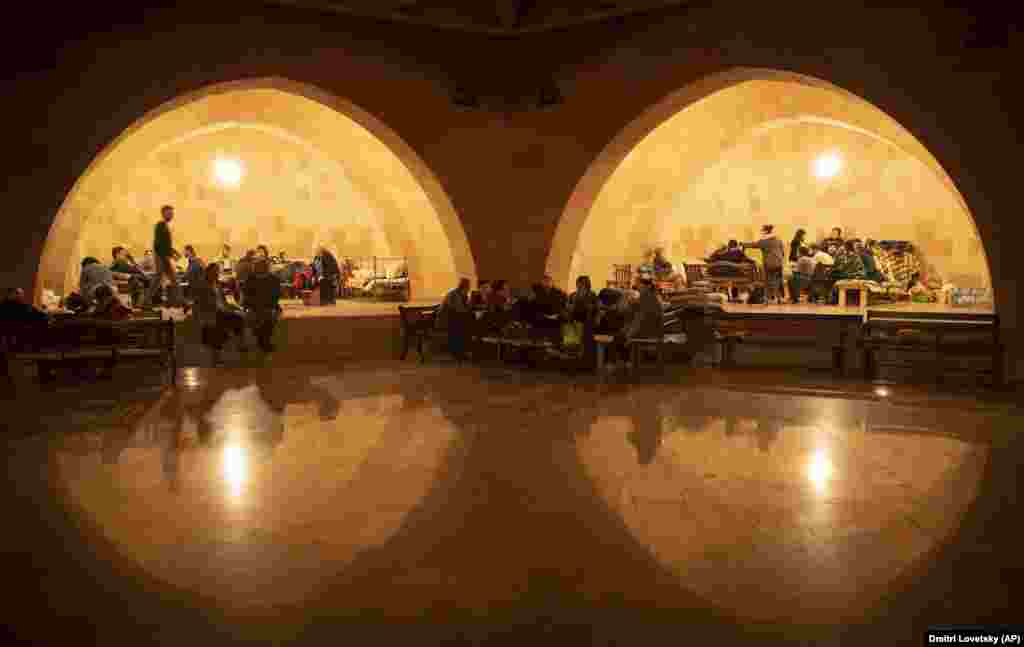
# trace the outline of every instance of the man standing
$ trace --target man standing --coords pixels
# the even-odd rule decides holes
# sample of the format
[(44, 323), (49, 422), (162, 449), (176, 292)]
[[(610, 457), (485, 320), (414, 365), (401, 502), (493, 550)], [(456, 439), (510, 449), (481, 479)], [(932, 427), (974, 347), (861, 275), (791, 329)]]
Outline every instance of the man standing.
[(766, 298), (765, 303), (780, 303), (782, 295), (783, 267), (786, 260), (785, 244), (773, 233), (774, 225), (768, 224), (762, 227), (761, 233), (762, 237), (759, 241), (748, 243), (743, 243), (744, 247), (758, 248), (762, 251), (766, 281)]
[(810, 286), (816, 264), (811, 251), (806, 247), (800, 247), (798, 252), (799, 254), (793, 274), (790, 280), (790, 288), (791, 302), (795, 304), (799, 303), (799, 299), (802, 289)]
[(173, 248), (171, 232), (168, 226), (174, 216), (174, 208), (170, 205), (164, 205), (161, 210), (161, 219), (156, 225), (154, 231), (154, 243), (153, 247), (157, 277), (152, 286), (149, 302), (153, 303), (166, 278), (169, 288), (165, 305), (172, 307), (181, 307), (181, 297), (175, 267), (173, 261), (180, 258), (180, 254)]

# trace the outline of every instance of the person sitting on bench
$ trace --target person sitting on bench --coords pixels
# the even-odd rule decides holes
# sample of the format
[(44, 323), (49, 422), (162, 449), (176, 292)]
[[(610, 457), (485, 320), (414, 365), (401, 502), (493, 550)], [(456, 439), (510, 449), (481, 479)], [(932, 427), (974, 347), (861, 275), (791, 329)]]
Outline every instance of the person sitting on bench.
[(245, 285), (245, 293), (244, 300), (249, 326), (253, 331), (262, 350), (268, 353), (274, 350), (271, 340), (274, 328), (280, 314), (279, 302), (281, 294), (281, 285), (278, 277), (270, 273), (270, 264), (267, 259), (258, 257), (253, 264), (253, 271)]
[(437, 316), (436, 324), (441, 328), (447, 329), (448, 335), (448, 351), (460, 362), (466, 358), (468, 337), (470, 333), (470, 321), (472, 316), (470, 312), (469, 299), (470, 281), (466, 277), (459, 280), (459, 285), (448, 293)]
[(129, 276), (128, 288), (133, 304), (139, 305), (143, 304), (150, 285), (150, 279), (135, 262), (128, 250), (121, 246), (113, 246), (112, 251), (112, 263), (110, 268), (112, 273)]
[(630, 307), (627, 326), (616, 336), (616, 345), (622, 350), (628, 351), (628, 341), (635, 339), (662, 339), (664, 334), (664, 310), (655, 290), (654, 282), (649, 279), (641, 279), (639, 283), (640, 291), (640, 296)]
[(79, 294), (86, 304), (90, 306), (95, 303), (95, 291), (101, 285), (107, 285), (116, 294), (116, 287), (113, 272), (107, 267), (101, 264), (99, 260), (91, 256), (83, 259), (80, 279)]
[(220, 352), (229, 336), (238, 338), (238, 351), (244, 352), (248, 351), (245, 341), (245, 319), (241, 312), (226, 303), (219, 281), (220, 269), (218, 263), (212, 263), (205, 268), (205, 281), (198, 285), (193, 294), (195, 300), (194, 315), (202, 327), (202, 343), (212, 348), (215, 364), (220, 364)]

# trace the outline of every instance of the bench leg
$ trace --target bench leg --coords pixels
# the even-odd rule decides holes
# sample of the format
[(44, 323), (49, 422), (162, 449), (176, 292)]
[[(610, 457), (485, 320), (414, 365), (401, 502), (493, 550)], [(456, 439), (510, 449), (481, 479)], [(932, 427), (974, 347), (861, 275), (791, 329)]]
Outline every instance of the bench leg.
[(735, 340), (728, 339), (723, 341), (723, 348), (722, 365), (725, 367), (731, 367), (735, 366), (735, 348), (736, 344)]
[(422, 334), (417, 337), (417, 350), (420, 362), (421, 363), (425, 363), (425, 356), (423, 351), (424, 337)]
[(405, 360), (407, 356), (409, 349), (410, 343), (408, 334), (403, 334), (403, 347), (399, 359), (401, 360)]
[(1000, 349), (993, 354), (993, 386), (1000, 389), (1005, 386), (1005, 365), (1004, 352)]
[(603, 371), (605, 363), (605, 344), (597, 344), (596, 354), (597, 364), (597, 370), (599, 373)]
[(864, 379), (869, 382), (875, 380), (875, 372), (874, 353), (873, 349), (865, 348), (863, 352), (863, 363)]

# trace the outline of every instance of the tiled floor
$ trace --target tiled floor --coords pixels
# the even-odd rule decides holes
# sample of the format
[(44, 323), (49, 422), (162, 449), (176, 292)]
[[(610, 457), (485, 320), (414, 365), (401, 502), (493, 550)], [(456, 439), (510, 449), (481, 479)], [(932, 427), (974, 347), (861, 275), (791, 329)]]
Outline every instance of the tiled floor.
[(1019, 472), (1024, 454), (1019, 411), (1008, 401), (971, 399), (898, 387), (887, 390), (777, 373), (690, 370), (638, 383), (503, 369), (383, 362), (374, 364), (265, 369), (183, 369), (176, 392), (139, 380), (19, 392), (7, 410), (4, 587), (17, 593), (5, 620), (20, 638), (127, 644), (221, 644), (244, 639), (325, 644), (557, 641), (562, 644), (855, 644), (918, 644), (927, 625), (1019, 620), (1021, 578)]

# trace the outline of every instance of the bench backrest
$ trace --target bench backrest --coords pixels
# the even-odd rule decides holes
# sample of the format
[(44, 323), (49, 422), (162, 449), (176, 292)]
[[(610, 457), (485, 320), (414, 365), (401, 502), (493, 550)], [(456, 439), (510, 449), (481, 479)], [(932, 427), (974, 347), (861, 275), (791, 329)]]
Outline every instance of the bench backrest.
[(434, 305), (432, 306), (398, 306), (400, 317), (400, 322), (403, 329), (407, 331), (416, 330), (432, 326), (439, 310), (441, 305)]
[(988, 336), (997, 345), (1000, 341), (1000, 328), (998, 315), (993, 313), (957, 312), (869, 311), (862, 330), (862, 336), (866, 338), (871, 337), (876, 330), (895, 330), (921, 328), (936, 334), (982, 334)]
[(907, 320), (909, 324), (915, 321), (962, 321), (988, 323), (998, 327), (999, 323), (998, 315), (994, 313), (984, 313), (964, 311), (960, 312), (953, 311), (935, 312), (918, 312), (910, 310), (867, 310), (867, 323), (878, 323), (897, 320)]
[(0, 336), (3, 348), (10, 350), (39, 350), (53, 348), (71, 348), (95, 345), (173, 349), (175, 341), (175, 330), (174, 321), (151, 317), (122, 321), (111, 321), (87, 318), (72, 318), (54, 321), (47, 325), (4, 322), (0, 327)]

